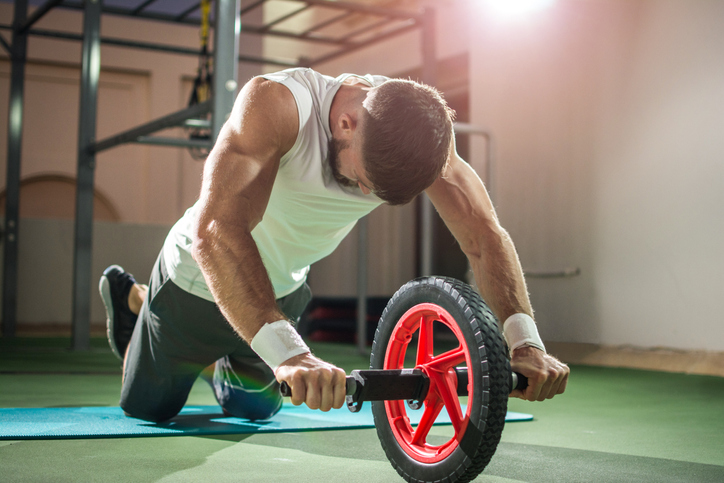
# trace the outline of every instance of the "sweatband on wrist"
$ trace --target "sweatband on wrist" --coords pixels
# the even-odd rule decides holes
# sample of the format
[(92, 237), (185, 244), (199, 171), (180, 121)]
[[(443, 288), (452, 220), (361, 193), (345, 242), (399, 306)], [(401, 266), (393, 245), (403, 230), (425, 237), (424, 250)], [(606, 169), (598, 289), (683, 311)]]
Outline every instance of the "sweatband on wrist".
[(509, 317), (503, 324), (503, 333), (506, 340), (511, 354), (515, 349), (528, 346), (536, 348), (546, 352), (544, 345), (538, 333), (537, 327), (533, 319), (529, 315), (522, 313), (518, 313)]
[(251, 347), (268, 366), (274, 371), (283, 363), (287, 360), (298, 355), (311, 352), (301, 337), (288, 321), (284, 320), (280, 320), (275, 322), (266, 324), (259, 330), (252, 340)]

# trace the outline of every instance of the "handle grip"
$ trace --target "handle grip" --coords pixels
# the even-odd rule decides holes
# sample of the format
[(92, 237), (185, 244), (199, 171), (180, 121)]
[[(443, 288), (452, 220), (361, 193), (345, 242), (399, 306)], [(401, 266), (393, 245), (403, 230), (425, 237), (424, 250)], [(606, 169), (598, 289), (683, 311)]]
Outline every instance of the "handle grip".
[(280, 392), (283, 397), (291, 397), (292, 393), (290, 387), (286, 381), (282, 381), (280, 385)]
[(511, 387), (515, 390), (519, 390), (524, 391), (528, 386), (528, 378), (520, 373), (512, 372), (511, 375)]

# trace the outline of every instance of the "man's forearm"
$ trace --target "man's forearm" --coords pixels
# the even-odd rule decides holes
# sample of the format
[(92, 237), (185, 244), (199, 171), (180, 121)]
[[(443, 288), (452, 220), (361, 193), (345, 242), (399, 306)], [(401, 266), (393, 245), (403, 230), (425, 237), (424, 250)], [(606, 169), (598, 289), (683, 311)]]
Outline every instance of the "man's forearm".
[(501, 324), (511, 315), (518, 313), (524, 313), (532, 316), (533, 312), (521, 266), (513, 243), (506, 231), (499, 227), (486, 234), (486, 242), (482, 244), (485, 248), (479, 253), (474, 256), (468, 256), (478, 288), (483, 298), (499, 320)]
[(263, 324), (286, 318), (277, 307), (273, 288), (256, 245), (249, 232), (237, 231), (233, 233), (216, 233), (217, 236), (207, 235), (195, 242), (193, 254), (203, 273), (207, 284), (221, 312), (240, 336), (249, 344)]

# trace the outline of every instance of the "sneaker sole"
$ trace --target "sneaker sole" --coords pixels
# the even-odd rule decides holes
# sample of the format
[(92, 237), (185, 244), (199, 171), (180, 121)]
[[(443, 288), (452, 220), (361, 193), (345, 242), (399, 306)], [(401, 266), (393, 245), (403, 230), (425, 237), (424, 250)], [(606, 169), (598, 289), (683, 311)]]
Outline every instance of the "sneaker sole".
[(106, 276), (102, 276), (99, 283), (99, 291), (104, 304), (107, 317), (107, 338), (111, 349), (116, 356), (121, 360), (123, 360), (123, 355), (121, 355), (115, 342), (113, 335), (115, 327), (114, 326), (114, 315), (113, 306), (110, 288), (110, 284)]

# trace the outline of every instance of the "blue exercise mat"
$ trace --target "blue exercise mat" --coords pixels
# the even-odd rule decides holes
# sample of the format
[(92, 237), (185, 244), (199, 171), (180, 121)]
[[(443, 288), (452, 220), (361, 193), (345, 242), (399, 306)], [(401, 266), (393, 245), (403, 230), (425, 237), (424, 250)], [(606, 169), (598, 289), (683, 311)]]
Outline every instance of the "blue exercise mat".
[[(369, 428), (374, 426), (370, 404), (365, 404), (359, 413), (351, 413), (345, 408), (324, 412), (311, 410), (304, 406), (294, 406), (286, 402), (281, 411), (271, 419), (264, 421), (256, 421), (224, 416), (219, 406), (187, 406), (173, 419), (164, 423), (152, 423), (125, 416), (119, 407), (11, 408), (0, 408), (0, 440), (116, 438), (121, 437), (178, 436), (194, 436), (275, 432), (312, 431)], [(505, 422), (533, 420), (533, 416), (528, 414), (508, 412)], [(435, 424), (450, 424), (447, 414), (443, 411)], [(423, 411), (410, 411), (411, 418), (420, 417)]]

